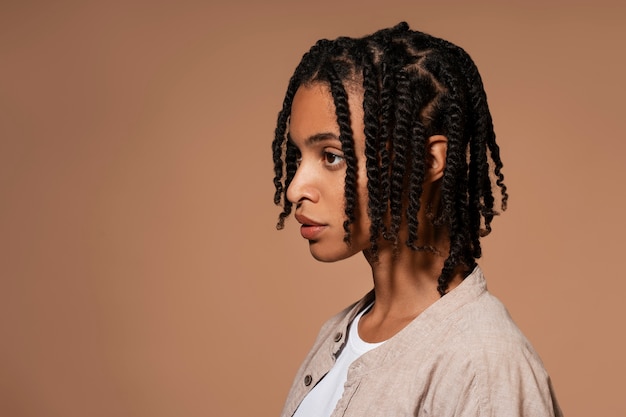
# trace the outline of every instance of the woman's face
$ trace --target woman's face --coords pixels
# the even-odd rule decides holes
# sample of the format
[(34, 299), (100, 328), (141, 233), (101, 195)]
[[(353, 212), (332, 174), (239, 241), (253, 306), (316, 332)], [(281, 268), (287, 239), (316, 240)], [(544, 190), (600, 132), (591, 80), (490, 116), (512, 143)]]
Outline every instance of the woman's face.
[(364, 139), (362, 95), (355, 92), (349, 93), (349, 103), (357, 164), (357, 202), (355, 206), (356, 219), (351, 228), (351, 245), (344, 243), (345, 199), (344, 195), (346, 164), (339, 139), (339, 127), (336, 121), (335, 106), (328, 87), (320, 82), (302, 86), (296, 92), (292, 106), (289, 128), (289, 135), (292, 143), (298, 149), (299, 165), (296, 173), (287, 191), (287, 198), (296, 205), (295, 216), (301, 227), (301, 235), (309, 241), (310, 251), (316, 260), (331, 262), (347, 258), (369, 247), (369, 220), (367, 214), (367, 183), (364, 152)]

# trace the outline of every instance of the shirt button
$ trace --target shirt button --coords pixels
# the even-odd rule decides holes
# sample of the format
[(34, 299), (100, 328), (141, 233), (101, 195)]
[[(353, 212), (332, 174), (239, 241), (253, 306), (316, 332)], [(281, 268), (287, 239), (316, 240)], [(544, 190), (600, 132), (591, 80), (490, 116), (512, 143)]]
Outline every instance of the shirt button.
[(337, 342), (338, 342), (342, 339), (342, 335), (343, 336), (341, 332), (337, 332), (334, 337), (334, 341)]
[(312, 382), (312, 376), (310, 375), (306, 375), (304, 379), (304, 382), (305, 386), (309, 386)]

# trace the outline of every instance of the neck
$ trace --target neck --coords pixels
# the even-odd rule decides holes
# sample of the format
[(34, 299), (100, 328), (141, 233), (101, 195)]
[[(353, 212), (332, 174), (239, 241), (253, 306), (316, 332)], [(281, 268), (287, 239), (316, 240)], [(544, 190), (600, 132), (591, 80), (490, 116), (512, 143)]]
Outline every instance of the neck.
[[(399, 245), (394, 254), (393, 249), (379, 251), (377, 261), (370, 261), (377, 305), (391, 313), (395, 311), (400, 313), (404, 310), (420, 310), (421, 305), (423, 310), (441, 297), (437, 289), (439, 277), (443, 268), (445, 258), (443, 254), (430, 251), (415, 251), (403, 245)], [(457, 274), (450, 284), (449, 291), (461, 282), (461, 274)]]
[[(365, 315), (359, 325), (360, 334), (363, 339), (372, 342), (380, 341), (388, 339), (404, 327), (433, 303), (440, 299), (440, 295), (437, 290), (439, 276), (443, 267), (447, 250), (436, 253), (429, 251), (415, 251), (403, 245), (398, 245), (395, 252), (391, 245), (387, 245), (378, 252), (378, 258), (375, 262), (365, 253), (371, 266), (376, 300), (372, 310)], [(463, 275), (460, 270), (453, 278), (449, 285), (448, 292), (462, 282)]]

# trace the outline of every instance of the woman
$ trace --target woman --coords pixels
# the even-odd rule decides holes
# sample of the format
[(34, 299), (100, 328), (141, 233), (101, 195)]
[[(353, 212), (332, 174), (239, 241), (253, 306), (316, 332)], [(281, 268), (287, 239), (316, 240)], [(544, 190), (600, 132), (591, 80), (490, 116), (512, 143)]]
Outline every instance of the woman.
[(475, 260), (481, 256), (480, 237), (488, 235), (497, 207), (505, 210), (508, 196), (501, 171), (502, 165), (482, 82), (476, 67), (464, 50), (446, 41), (409, 29), (406, 22), (359, 39), (321, 40), (305, 54), (290, 81), (278, 120), (273, 149), (275, 169), (275, 203), (284, 205), (277, 228), (293, 211), (314, 258), (327, 262), (341, 260), (362, 251), (371, 266), (374, 289), (362, 299), (326, 322), (296, 377), (283, 410), (282, 416), (561, 416), (560, 411), (541, 361), (499, 301), (487, 292), (485, 280)]

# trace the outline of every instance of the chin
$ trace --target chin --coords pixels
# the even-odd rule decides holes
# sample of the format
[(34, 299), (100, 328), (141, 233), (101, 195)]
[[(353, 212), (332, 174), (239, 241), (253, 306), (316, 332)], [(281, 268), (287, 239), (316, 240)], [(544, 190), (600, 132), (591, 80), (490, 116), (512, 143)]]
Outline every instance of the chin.
[(314, 242), (310, 242), (310, 252), (314, 259), (321, 262), (330, 263), (340, 261), (351, 257), (361, 250), (351, 250), (345, 243), (343, 248), (322, 248), (319, 244)]

